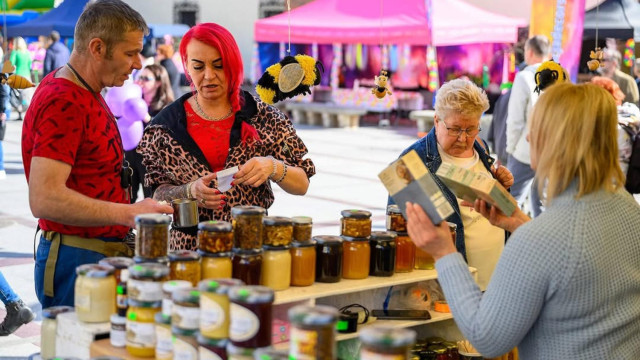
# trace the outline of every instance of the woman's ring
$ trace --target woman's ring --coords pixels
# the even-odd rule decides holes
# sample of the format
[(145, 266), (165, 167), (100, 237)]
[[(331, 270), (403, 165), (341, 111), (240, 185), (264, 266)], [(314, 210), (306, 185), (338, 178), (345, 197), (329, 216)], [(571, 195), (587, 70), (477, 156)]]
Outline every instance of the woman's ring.
[(206, 200), (204, 198), (204, 197), (200, 199), (200, 202), (204, 205), (206, 205)]

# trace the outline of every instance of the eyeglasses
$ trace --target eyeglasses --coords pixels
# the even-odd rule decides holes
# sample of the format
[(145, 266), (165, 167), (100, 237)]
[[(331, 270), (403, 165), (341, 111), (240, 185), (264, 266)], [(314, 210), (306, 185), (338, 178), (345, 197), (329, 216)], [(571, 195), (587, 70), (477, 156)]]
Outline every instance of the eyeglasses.
[(458, 127), (451, 128), (447, 127), (445, 123), (443, 121), (443, 124), (447, 130), (448, 131), (448, 135), (454, 137), (458, 137), (464, 132), (466, 133), (467, 137), (473, 137), (477, 135), (481, 130), (481, 128), (476, 128), (474, 127), (465, 129), (457, 128)]
[(138, 79), (139, 81), (144, 82), (154, 81), (155, 79), (154, 77), (146, 76), (140, 76)]

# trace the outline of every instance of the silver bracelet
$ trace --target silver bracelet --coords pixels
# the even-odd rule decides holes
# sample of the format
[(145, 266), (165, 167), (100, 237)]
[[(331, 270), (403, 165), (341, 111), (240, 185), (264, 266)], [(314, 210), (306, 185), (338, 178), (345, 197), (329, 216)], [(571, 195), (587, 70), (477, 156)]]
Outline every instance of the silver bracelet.
[(272, 161), (273, 169), (272, 173), (269, 175), (269, 179), (271, 179), (271, 181), (276, 174), (277, 170), (277, 164), (276, 159), (272, 156), (268, 156)]
[(285, 162), (281, 162), (283, 163), (283, 171), (282, 175), (279, 179), (275, 181), (275, 183), (279, 183), (283, 181), (287, 173), (287, 164)]

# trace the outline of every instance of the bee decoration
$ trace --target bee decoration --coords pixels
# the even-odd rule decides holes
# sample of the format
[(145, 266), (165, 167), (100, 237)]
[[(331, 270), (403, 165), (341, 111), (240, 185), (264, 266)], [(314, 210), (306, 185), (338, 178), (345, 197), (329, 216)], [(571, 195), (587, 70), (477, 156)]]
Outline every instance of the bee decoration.
[(588, 60), (587, 65), (590, 71), (595, 71), (599, 68), (604, 66), (604, 54), (603, 50), (599, 47), (596, 47), (595, 51), (592, 50), (590, 53), (590, 58), (593, 59), (589, 61)]
[(391, 91), (387, 88), (388, 84), (388, 72), (385, 70), (381, 70), (380, 75), (375, 77), (375, 81), (376, 87), (372, 89), (371, 93), (375, 95), (378, 99), (382, 99), (387, 95), (392, 95)]
[(0, 76), (0, 82), (3, 84), (8, 84), (10, 88), (15, 89), (24, 89), (36, 86), (24, 77), (16, 74), (13, 74), (15, 70), (15, 66), (13, 66), (9, 60), (4, 62)]
[(535, 75), (536, 88), (533, 90), (537, 93), (556, 83), (566, 82), (569, 79), (568, 74), (564, 68), (558, 63), (552, 60), (550, 60), (543, 63), (539, 66)]
[(267, 68), (265, 72), (257, 83), (256, 90), (261, 100), (269, 104), (273, 104), (288, 98), (292, 98), (298, 95), (311, 93), (310, 87), (320, 84), (321, 78), (321, 73), (325, 71), (322, 63), (307, 55), (287, 56), (279, 62)]

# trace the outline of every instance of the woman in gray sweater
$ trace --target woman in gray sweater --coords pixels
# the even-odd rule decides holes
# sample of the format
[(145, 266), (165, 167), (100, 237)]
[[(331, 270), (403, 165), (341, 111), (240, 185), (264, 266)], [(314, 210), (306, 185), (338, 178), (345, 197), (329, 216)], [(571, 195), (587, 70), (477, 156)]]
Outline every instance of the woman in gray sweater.
[(617, 161), (618, 153), (616, 138), (617, 111), (613, 99), (606, 91), (591, 84), (559, 84), (551, 87), (539, 98), (531, 118), (530, 141), (532, 164), (540, 184), (545, 184), (538, 191), (545, 194), (546, 211), (532, 220), (519, 211), (508, 217), (481, 201), (476, 201), (475, 208), (497, 226), (513, 232), (505, 248), (485, 293), (479, 290), (460, 255), (452, 245), (446, 222), (434, 227), (418, 204), (407, 204), (408, 231), (416, 245), (433, 255), (441, 284), (456, 322), (461, 331), (484, 356), (497, 357), (518, 346), (522, 359), (640, 359), (640, 206), (624, 188), (624, 178)]

